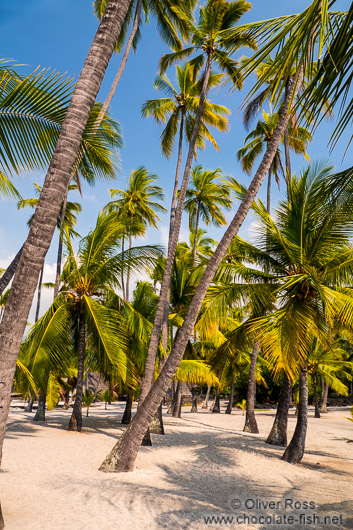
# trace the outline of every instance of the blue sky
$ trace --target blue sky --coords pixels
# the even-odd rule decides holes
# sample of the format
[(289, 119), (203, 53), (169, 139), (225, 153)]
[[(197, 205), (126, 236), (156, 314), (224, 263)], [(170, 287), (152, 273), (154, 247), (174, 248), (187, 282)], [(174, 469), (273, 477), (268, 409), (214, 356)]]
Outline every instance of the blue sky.
[[(92, 228), (99, 209), (109, 200), (108, 187), (124, 187), (130, 171), (144, 164), (150, 172), (158, 174), (166, 195), (166, 204), (168, 208), (175, 167), (175, 157), (168, 161), (161, 156), (159, 136), (162, 130), (150, 119), (142, 119), (139, 108), (145, 99), (158, 97), (158, 93), (153, 89), (153, 81), (157, 71), (159, 58), (169, 50), (161, 40), (152, 20), (150, 25), (144, 25), (138, 51), (130, 57), (111, 107), (111, 115), (121, 123), (125, 145), (121, 152), (121, 171), (115, 183), (108, 184), (101, 182), (94, 189), (84, 185), (82, 202), (83, 210), (79, 220), (78, 231), (83, 236)], [(23, 64), (22, 71), (29, 72), (40, 65), (78, 76), (97, 27), (91, 0), (0, 0), (0, 57), (14, 59), (15, 64)], [(243, 127), (239, 108), (249, 86), (249, 81), (241, 93), (230, 93), (224, 88), (211, 95), (212, 101), (225, 105), (232, 110), (230, 132), (215, 135), (221, 149), (218, 153), (208, 144), (206, 151), (199, 154), (198, 162), (210, 169), (221, 167), (225, 174), (232, 174), (246, 185), (250, 178), (243, 174), (235, 156), (236, 152), (243, 144), (246, 133)], [(5, 266), (21, 246), (27, 234), (26, 222), (30, 213), (26, 211), (18, 212), (14, 201), (1, 201), (0, 241), (0, 266)], [(351, 165), (350, 152), (343, 162), (344, 142), (340, 143), (334, 152), (330, 154), (327, 144), (333, 126), (333, 122), (323, 122), (307, 152), (313, 160), (329, 158), (338, 169)], [(311, 3), (307, 0), (291, 2), (280, 0), (253, 0), (251, 11), (243, 18), (244, 22), (264, 19), (301, 11)], [(17, 180), (16, 184), (23, 197), (33, 196), (32, 182), (43, 183), (44, 173), (34, 173)], [(116, 54), (111, 61), (99, 95), (98, 100), (104, 99), (120, 62), (120, 57)], [(165, 244), (168, 220), (165, 215), (158, 230), (150, 229), (146, 241)], [(46, 280), (54, 272), (57, 241), (55, 237), (47, 256)], [(294, 170), (298, 170), (306, 164), (303, 158), (295, 157), (293, 161)], [(273, 185), (273, 206), (283, 193)], [(337, 2), (337, 8), (346, 9), (351, 3), (347, 0)], [(215, 239), (220, 238), (222, 231), (213, 229), (209, 232)], [(249, 220), (241, 231), (245, 238), (249, 231)], [(187, 234), (187, 223), (185, 219), (182, 235)], [(264, 189), (259, 195), (264, 197)], [(172, 71), (168, 74), (173, 79)]]

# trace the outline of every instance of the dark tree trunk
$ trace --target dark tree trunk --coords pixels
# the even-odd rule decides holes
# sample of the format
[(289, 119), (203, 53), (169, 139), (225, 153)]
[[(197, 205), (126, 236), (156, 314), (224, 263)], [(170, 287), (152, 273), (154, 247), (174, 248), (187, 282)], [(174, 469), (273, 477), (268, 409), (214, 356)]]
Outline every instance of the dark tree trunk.
[(214, 401), (212, 408), (212, 413), (220, 413), (220, 389), (218, 388), (216, 392), (216, 393)]
[(130, 424), (132, 415), (132, 409), (133, 401), (131, 396), (129, 395), (131, 394), (127, 394), (125, 410), (121, 421), (122, 424)]
[(172, 416), (175, 418), (181, 418), (182, 397), (182, 383), (178, 380), (176, 392), (176, 396), (172, 412)]
[(317, 377), (315, 373), (313, 376), (313, 382), (314, 398), (315, 414), (315, 418), (320, 418), (320, 412), (318, 400), (317, 391)]
[(292, 385), (290, 378), (285, 374), (284, 375), (282, 386), (277, 408), (275, 419), (270, 433), (266, 441), (269, 445), (276, 445), (286, 447), (287, 445), (287, 434), (288, 414), (291, 401)]
[(258, 342), (255, 342), (253, 349), (250, 368), (249, 373), (249, 377), (247, 395), (246, 410), (246, 414), (245, 425), (243, 431), (253, 433), (259, 433), (254, 410), (255, 405), (256, 385), (255, 375), (256, 367), (257, 360), (260, 347)]
[(127, 13), (131, 0), (109, 0), (103, 17), (98, 28), (73, 93), (49, 167), (27, 239), (24, 245), (13, 282), (0, 330), (0, 397), (0, 462), (11, 396), (11, 388), (17, 360), (39, 274), (54, 233), (63, 197), (71, 179), (73, 167), (76, 161), (83, 133), (121, 29)]
[[(287, 95), (282, 106), (278, 123), (261, 163), (234, 217), (209, 261), (201, 279), (198, 284), (182, 326), (179, 330), (172, 350), (158, 378), (152, 386), (155, 363), (155, 354), (157, 350), (164, 311), (165, 294), (160, 310), (160, 319), (156, 316), (154, 325), (156, 345), (152, 344), (152, 338), (149, 346), (151, 371), (148, 376), (147, 394), (137, 411), (129, 427), (123, 434), (101, 465), (100, 470), (107, 472), (124, 472), (133, 470), (140, 445), (149, 423), (161, 402), (179, 365), (192, 332), (204, 298), (208, 288), (216, 272), (232, 241), (239, 230), (263, 182), (270, 167), (288, 122), (288, 113), (290, 102), (296, 99), (303, 76), (303, 68), (300, 67), (296, 83)], [(169, 288), (169, 280), (165, 284), (165, 288)], [(177, 231), (178, 235), (180, 227), (179, 222)], [(161, 292), (160, 301), (163, 297)]]
[(202, 409), (208, 409), (208, 403), (210, 396), (211, 385), (208, 385), (207, 390), (206, 396), (204, 401), (202, 405)]
[(84, 313), (83, 302), (81, 299), (80, 304), (79, 327), (79, 341), (78, 364), (76, 392), (72, 415), (70, 419), (68, 430), (81, 432), (82, 428), (82, 404), (83, 388), (84, 370), (85, 348), (85, 318)]
[(34, 402), (34, 398), (31, 396), (30, 396), (27, 404), (24, 410), (24, 412), (32, 412)]
[(39, 421), (43, 422), (45, 421), (45, 417), (46, 397), (46, 392), (41, 392), (39, 396), (38, 404), (37, 408), (36, 413), (33, 418), (33, 421)]
[(230, 391), (229, 400), (225, 413), (227, 414), (231, 414), (232, 412), (234, 396), (234, 378), (232, 378), (230, 387)]
[(24, 245), (23, 245), (18, 252), (6, 270), (2, 275), (0, 279), (0, 295), (2, 294), (10, 282), (16, 271), (22, 252)]
[(307, 426), (308, 400), (307, 370), (306, 366), (303, 366), (300, 373), (299, 380), (299, 404), (296, 428), (290, 443), (286, 449), (282, 458), (284, 461), (295, 464), (300, 463), (304, 455)]
[(57, 262), (55, 282), (54, 291), (54, 300), (58, 296), (60, 284), (61, 270), (62, 257), (63, 243), (63, 232), (66, 210), (67, 207), (68, 189), (67, 189), (64, 194), (61, 213), (59, 231), (59, 240), (58, 247)]
[(328, 393), (329, 387), (327, 383), (325, 381), (324, 383), (324, 391), (322, 399), (321, 413), (327, 413), (327, 409)]
[(195, 386), (191, 388), (192, 396), (192, 406), (190, 412), (191, 413), (198, 413), (197, 398)]

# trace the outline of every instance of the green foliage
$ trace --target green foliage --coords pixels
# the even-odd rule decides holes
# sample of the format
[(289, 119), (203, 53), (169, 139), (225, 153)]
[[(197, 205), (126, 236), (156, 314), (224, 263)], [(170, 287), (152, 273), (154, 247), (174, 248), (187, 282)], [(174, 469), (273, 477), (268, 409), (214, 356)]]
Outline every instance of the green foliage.
[(87, 418), (89, 414), (89, 409), (93, 402), (96, 396), (95, 395), (90, 389), (86, 388), (84, 393), (83, 394), (82, 399), (82, 403), (87, 409)]

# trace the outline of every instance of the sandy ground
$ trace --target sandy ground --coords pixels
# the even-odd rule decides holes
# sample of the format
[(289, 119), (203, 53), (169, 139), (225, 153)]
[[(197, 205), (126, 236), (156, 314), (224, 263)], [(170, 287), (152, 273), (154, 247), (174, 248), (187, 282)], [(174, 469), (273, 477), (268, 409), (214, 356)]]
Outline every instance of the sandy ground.
[[(349, 410), (334, 410), (316, 420), (310, 410), (306, 455), (301, 465), (295, 466), (280, 461), (283, 449), (263, 444), (274, 417), (273, 411), (257, 413), (260, 436), (242, 433), (244, 419), (241, 412), (236, 411), (231, 415), (207, 413), (191, 414), (183, 407), (183, 418), (178, 420), (165, 415), (166, 436), (154, 436), (154, 448), (141, 448), (134, 473), (105, 474), (98, 471), (98, 467), (124, 428), (119, 424), (124, 404), (112, 404), (106, 412), (101, 404), (91, 407), (90, 418), (85, 418), (83, 434), (66, 432), (69, 413), (58, 409), (47, 413), (47, 423), (39, 424), (32, 421), (33, 414), (25, 413), (15, 402), (11, 411), (4, 451), (1, 485), (1, 499), (7, 530), (68, 529), (72, 530), (157, 529), (249, 528), (353, 528), (353, 445), (346, 441), (353, 438), (353, 425), (344, 418)], [(296, 424), (293, 410), (289, 422), (290, 435)]]

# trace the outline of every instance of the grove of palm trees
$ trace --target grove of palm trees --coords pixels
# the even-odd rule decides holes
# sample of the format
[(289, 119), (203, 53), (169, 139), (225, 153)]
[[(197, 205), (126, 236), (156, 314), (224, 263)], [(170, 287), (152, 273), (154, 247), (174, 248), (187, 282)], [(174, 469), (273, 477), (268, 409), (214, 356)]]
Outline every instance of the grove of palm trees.
[(351, 161), (353, 4), (345, 0), (302, 0), (292, 3), (209, 0), (199, 3), (186, 0), (101, 0), (73, 3), (11, 3), (2, 9), (0, 71), (0, 189), (2, 213), (0, 228), (0, 391), (0, 528), (18, 530), (62, 528), (83, 529), (199, 529), (222, 526), (250, 528), (352, 528), (353, 358), (353, 166)]

